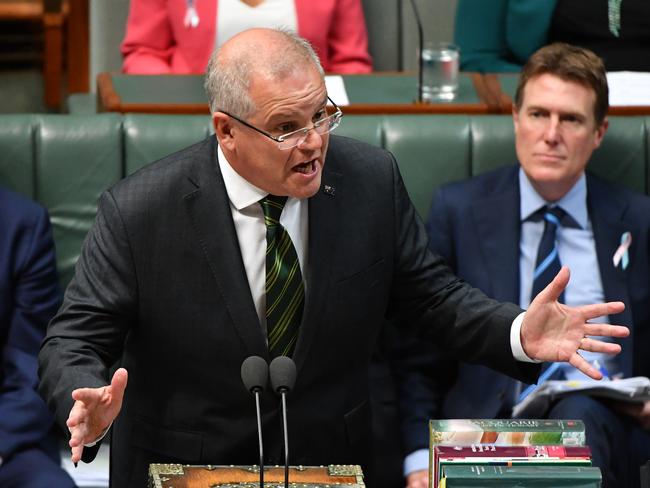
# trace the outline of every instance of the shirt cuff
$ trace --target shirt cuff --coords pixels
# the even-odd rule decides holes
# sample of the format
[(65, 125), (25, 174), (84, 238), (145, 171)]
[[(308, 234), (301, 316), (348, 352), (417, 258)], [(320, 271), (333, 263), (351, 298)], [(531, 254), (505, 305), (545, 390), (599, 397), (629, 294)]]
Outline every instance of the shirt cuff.
[(403, 466), (405, 477), (415, 471), (428, 470), (429, 466), (429, 451), (426, 449), (420, 449), (413, 452), (405, 457)]
[(93, 447), (102, 440), (106, 435), (110, 429), (112, 425), (112, 421), (111, 423), (96, 440), (90, 443), (86, 444), (84, 444), (84, 447)]
[(541, 361), (530, 359), (524, 351), (521, 341), (521, 329), (524, 317), (526, 312), (521, 312), (514, 320), (511, 327), (510, 336), (510, 342), (513, 356), (516, 360), (531, 363), (540, 363)]

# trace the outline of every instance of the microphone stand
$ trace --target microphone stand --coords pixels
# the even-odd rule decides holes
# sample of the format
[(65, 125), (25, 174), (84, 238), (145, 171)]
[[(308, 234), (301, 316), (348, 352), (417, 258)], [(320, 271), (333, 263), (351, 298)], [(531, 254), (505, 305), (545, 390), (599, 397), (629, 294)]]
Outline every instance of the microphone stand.
[(256, 404), (256, 411), (257, 423), (259, 451), (260, 481), (260, 488), (264, 488), (264, 463), (263, 450), (262, 429), (261, 418), (260, 395), (260, 389), (256, 388), (254, 391), (255, 400)]
[(284, 449), (285, 471), (285, 480), (284, 484), (285, 488), (289, 488), (289, 447), (288, 438), (287, 415), (286, 389), (281, 389), (282, 415), (282, 424), (284, 440)]
[(424, 42), (423, 29), (421, 19), (415, 0), (410, 0), (417, 26), (419, 39), (418, 72), (418, 103), (424, 103), (423, 96), (423, 58)]

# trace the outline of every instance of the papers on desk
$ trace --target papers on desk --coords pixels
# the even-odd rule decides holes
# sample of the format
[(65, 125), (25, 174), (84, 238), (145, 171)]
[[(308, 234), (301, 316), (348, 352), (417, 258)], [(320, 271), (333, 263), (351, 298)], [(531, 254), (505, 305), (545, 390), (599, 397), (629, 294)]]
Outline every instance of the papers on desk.
[(338, 106), (345, 106), (350, 104), (343, 78), (340, 76), (334, 75), (336, 76), (325, 76), (325, 80), (326, 88), (328, 95)]
[(623, 71), (619, 72), (611, 72), (607, 73), (607, 77), (609, 88), (609, 106), (639, 106), (650, 105), (650, 73), (646, 72), (632, 72)]
[(545, 415), (553, 401), (564, 396), (578, 392), (585, 395), (629, 402), (644, 402), (650, 400), (650, 379), (646, 377), (633, 377), (619, 380), (603, 380), (599, 381), (587, 380), (546, 381), (522, 401), (513, 408), (513, 418), (541, 418)]

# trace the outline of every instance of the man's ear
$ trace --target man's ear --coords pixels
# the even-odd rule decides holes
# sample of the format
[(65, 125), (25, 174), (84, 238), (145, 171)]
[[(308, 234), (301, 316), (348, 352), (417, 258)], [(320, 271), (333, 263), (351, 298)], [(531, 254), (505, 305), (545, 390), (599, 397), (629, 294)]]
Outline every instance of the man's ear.
[(220, 145), (224, 148), (231, 150), (234, 148), (234, 140), (232, 118), (221, 112), (215, 112), (212, 116), (212, 121), (215, 132)]
[(512, 109), (513, 125), (515, 133), (515, 135), (517, 131), (519, 126), (519, 110), (513, 105)]
[(609, 122), (607, 118), (605, 118), (602, 123), (601, 125), (596, 128), (596, 133), (595, 144), (594, 149), (598, 148), (600, 145), (607, 130), (609, 126)]

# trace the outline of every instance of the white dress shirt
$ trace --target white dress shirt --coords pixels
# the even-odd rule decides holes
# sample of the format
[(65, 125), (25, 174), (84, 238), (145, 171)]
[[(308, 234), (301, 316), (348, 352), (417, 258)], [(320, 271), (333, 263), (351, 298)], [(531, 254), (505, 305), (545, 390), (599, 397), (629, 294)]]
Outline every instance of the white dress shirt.
[[(266, 273), (266, 229), (263, 212), (259, 201), (268, 195), (266, 191), (259, 189), (246, 180), (233, 169), (218, 145), (218, 162), (229, 199), (231, 211), (246, 273), (256, 310), (263, 330), (266, 336), (266, 297), (265, 293)], [(297, 253), (304, 282), (307, 261), (308, 239), (308, 203), (306, 199), (301, 200), (289, 196), (279, 221), (287, 231), (292, 241)]]

